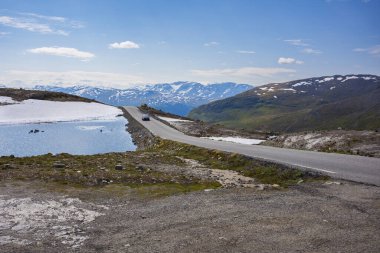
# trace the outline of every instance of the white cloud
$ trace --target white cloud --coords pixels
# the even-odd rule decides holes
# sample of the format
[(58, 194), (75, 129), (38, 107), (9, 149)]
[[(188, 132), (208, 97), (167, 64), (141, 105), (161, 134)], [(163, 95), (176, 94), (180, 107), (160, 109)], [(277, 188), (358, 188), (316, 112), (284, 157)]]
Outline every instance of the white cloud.
[(18, 13), (25, 16), (29, 16), (37, 18), (42, 19), (53, 21), (60, 22), (65, 22), (67, 19), (63, 17), (53, 16), (47, 16), (34, 13)]
[(284, 42), (285, 42), (292, 45), (297, 46), (308, 46), (310, 45), (304, 42), (300, 39), (287, 39), (289, 40), (284, 40)]
[(310, 48), (306, 48), (304, 49), (300, 52), (307, 54), (319, 54), (323, 53), (321, 51)]
[(293, 59), (295, 58), (289, 58), (281, 57), (278, 59), (278, 63), (281, 64), (303, 64), (304, 62), (299, 60)]
[(34, 20), (30, 20), (17, 18), (6, 16), (0, 16), (0, 24), (6, 26), (24, 30), (46, 34), (54, 34), (63, 35), (67, 36), (69, 33), (65, 31), (51, 28), (48, 24), (45, 24), (39, 23)]
[(251, 67), (244, 67), (242, 68), (219, 69), (205, 70), (191, 70), (191, 73), (194, 75), (203, 77), (212, 78), (222, 77), (228, 79), (232, 77), (250, 77), (254, 76), (265, 77), (270, 77), (277, 74), (289, 73), (293, 73), (296, 71), (292, 69), (282, 68), (273, 68)]
[(375, 46), (368, 48), (356, 48), (352, 51), (359, 52), (364, 52), (374, 56), (380, 56), (380, 45), (375, 45)]
[(33, 71), (11, 70), (0, 74), (0, 83), (12, 87), (32, 87), (36, 85), (51, 85), (62, 86), (85, 85), (91, 86), (114, 87), (131, 87), (148, 82), (139, 76), (118, 73), (98, 72), (76, 71), (55, 72), (45, 71)]
[(0, 37), (3, 36), (8, 35), (10, 33), (8, 32), (0, 32)]
[(36, 54), (42, 54), (58, 56), (74, 58), (77, 58), (83, 60), (89, 60), (94, 57), (95, 57), (95, 55), (89, 52), (79, 51), (80, 50), (74, 48), (58, 47), (43, 47), (39, 48), (29, 49), (28, 52)]
[(254, 54), (257, 52), (251, 51), (243, 50), (240, 50), (236, 51), (237, 53), (244, 54)]
[(117, 43), (117, 42), (109, 44), (109, 48), (114, 49), (137, 49), (141, 47), (136, 43), (131, 41), (125, 41), (123, 42)]
[(210, 42), (204, 43), (204, 46), (208, 47), (215, 46), (219, 45), (221, 43), (214, 41)]

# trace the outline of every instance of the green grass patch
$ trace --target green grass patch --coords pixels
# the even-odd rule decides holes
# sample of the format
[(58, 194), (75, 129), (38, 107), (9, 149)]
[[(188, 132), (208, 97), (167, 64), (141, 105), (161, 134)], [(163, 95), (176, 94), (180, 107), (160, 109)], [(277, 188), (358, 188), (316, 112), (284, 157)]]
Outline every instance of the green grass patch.
[(194, 146), (172, 141), (158, 139), (155, 146), (150, 149), (152, 151), (166, 153), (172, 156), (180, 156), (189, 159), (194, 159), (207, 166), (214, 169), (231, 170), (236, 171), (246, 176), (254, 178), (262, 183), (269, 184), (277, 184), (283, 187), (287, 187), (296, 183), (301, 180), (306, 181), (325, 180), (329, 177), (318, 174), (287, 167), (273, 163), (257, 160), (235, 153), (229, 153), (216, 150), (211, 150)]

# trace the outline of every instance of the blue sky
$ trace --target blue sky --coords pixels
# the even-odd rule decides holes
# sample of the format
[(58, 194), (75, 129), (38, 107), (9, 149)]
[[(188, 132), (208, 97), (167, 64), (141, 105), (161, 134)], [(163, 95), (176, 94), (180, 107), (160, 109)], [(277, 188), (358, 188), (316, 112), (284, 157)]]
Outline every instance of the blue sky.
[(206, 83), (230, 81), (255, 85), (333, 74), (380, 74), (380, 0), (206, 0), (127, 0), (123, 1), (67, 0), (44, 1), (34, 0), (0, 0), (0, 84), (25, 87), (39, 84), (62, 85), (66, 86), (79, 84), (104, 86), (127, 87), (149, 83), (171, 82), (182, 80)]

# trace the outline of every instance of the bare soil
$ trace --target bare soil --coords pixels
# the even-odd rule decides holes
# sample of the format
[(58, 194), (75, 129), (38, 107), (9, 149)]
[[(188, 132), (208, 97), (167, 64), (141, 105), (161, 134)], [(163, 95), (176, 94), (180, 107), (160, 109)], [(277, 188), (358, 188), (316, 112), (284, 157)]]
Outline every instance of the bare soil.
[[(380, 198), (380, 191), (378, 187), (345, 182), (325, 184), (320, 182), (295, 186), (287, 190), (258, 191), (250, 188), (212, 190), (155, 199), (143, 198), (135, 198), (127, 194), (121, 195), (106, 194), (96, 191), (65, 187), (59, 192), (49, 190), (49, 184), (30, 182), (8, 182), (0, 184), (0, 241), (2, 252), (237, 252), (379, 252), (380, 248)], [(22, 231), (17, 229), (23, 227)]]

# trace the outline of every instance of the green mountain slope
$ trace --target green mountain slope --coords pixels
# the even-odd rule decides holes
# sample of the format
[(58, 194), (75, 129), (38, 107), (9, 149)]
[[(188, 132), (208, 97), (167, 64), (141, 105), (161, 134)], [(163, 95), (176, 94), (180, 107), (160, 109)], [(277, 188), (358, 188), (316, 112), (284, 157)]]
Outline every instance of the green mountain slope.
[(351, 75), (343, 76), (338, 75), (326, 77), (312, 78), (282, 83), (275, 83), (253, 88), (248, 91), (226, 99), (220, 100), (198, 107), (190, 112), (189, 117), (209, 122), (222, 124), (228, 127), (241, 128), (252, 130), (259, 130), (283, 132), (289, 132), (307, 130), (327, 130), (340, 128), (359, 130), (380, 128), (380, 77), (372, 75)]

